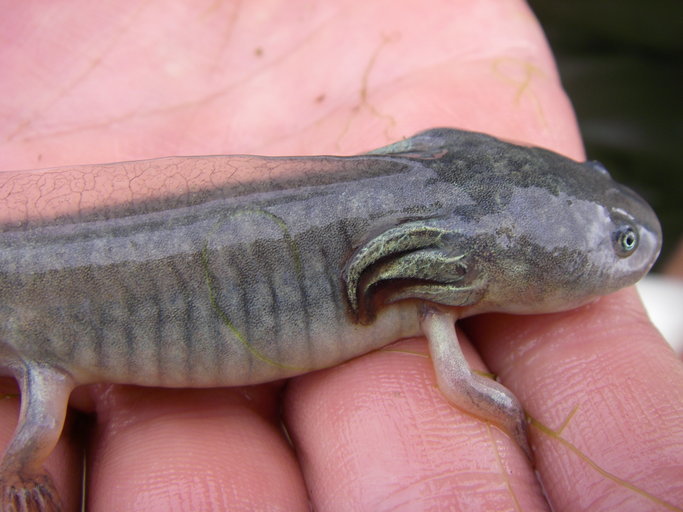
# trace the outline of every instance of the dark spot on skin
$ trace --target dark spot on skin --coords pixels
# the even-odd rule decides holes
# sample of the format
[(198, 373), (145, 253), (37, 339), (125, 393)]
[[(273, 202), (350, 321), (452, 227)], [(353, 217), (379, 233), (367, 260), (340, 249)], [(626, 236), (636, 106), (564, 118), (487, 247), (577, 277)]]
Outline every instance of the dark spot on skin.
[(256, 47), (254, 50), (254, 55), (257, 57), (262, 57), (264, 53), (263, 49), (260, 47)]
[(320, 94), (315, 98), (315, 102), (318, 103), (322, 103), (325, 99), (325, 94)]

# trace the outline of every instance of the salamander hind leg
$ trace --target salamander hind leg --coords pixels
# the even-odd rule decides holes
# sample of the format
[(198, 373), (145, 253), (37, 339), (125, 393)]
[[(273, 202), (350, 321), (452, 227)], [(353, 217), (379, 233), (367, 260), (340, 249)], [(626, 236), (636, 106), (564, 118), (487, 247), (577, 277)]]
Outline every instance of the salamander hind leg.
[(43, 463), (56, 444), (62, 430), (69, 395), (75, 384), (69, 375), (57, 369), (32, 363), (25, 363), (13, 368), (21, 390), (21, 407), (18, 425), (0, 464), (0, 512), (49, 512), (61, 510), (60, 501), (51, 478), (43, 467)]
[(527, 435), (527, 424), (523, 408), (515, 396), (503, 386), (495, 381), (476, 374), (471, 371), (459, 344), (455, 329), (455, 319), (453, 315), (427, 306), (422, 316), (422, 329), (427, 338), (439, 388), (448, 400), (457, 407), (475, 416), (491, 422), (500, 427), (520, 446), (530, 460), (532, 460), (532, 454)]

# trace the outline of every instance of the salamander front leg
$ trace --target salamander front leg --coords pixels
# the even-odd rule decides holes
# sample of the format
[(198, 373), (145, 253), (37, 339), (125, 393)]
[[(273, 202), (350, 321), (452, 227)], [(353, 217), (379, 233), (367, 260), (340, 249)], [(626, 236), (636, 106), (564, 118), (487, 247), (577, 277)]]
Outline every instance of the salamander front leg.
[(69, 394), (74, 386), (73, 380), (65, 373), (49, 367), (28, 363), (16, 369), (15, 375), (21, 390), (21, 409), (17, 428), (0, 464), (0, 512), (26, 511), (31, 512), (57, 511), (61, 509), (57, 493), (50, 477), (43, 467), (43, 463), (56, 444), (63, 426)]
[(527, 436), (527, 425), (524, 412), (519, 402), (512, 393), (496, 381), (477, 375), (471, 371), (459, 344), (455, 329), (455, 317), (450, 313), (427, 307), (422, 314), (421, 324), (423, 332), (427, 338), (439, 388), (448, 400), (457, 407), (473, 415), (498, 425), (519, 444), (529, 459), (533, 459)]

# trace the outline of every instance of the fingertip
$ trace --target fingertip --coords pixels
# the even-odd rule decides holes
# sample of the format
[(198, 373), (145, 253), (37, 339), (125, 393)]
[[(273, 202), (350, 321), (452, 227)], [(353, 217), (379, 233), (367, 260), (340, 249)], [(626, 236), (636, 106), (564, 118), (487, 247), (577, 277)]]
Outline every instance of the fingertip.
[(591, 489), (586, 499), (621, 500), (638, 510), (661, 499), (670, 504), (683, 501), (683, 487), (678, 474), (683, 463), (683, 408), (683, 367), (648, 319), (634, 290), (628, 289), (602, 298), (593, 304), (565, 313), (524, 317), (490, 315), (469, 321), (466, 329), (480, 350), (484, 359), (521, 400), (532, 420), (531, 437), (544, 487), (552, 503), (565, 503), (579, 498), (576, 489)]
[[(93, 437), (88, 502), (93, 509), (150, 511), (173, 510), (265, 510), (276, 506), (283, 510), (301, 510), (308, 501), (296, 460), (277, 423), (271, 420), (271, 412), (254, 405), (259, 387), (244, 389), (178, 390), (153, 390), (137, 388), (127, 388), (114, 391), (117, 396), (100, 406), (100, 422)], [(265, 400), (277, 408), (277, 401)]]
[(466, 502), (471, 509), (485, 508), (502, 509), (519, 500), (527, 511), (542, 505), (541, 493), (527, 459), (515, 442), (500, 430), (452, 407), (438, 390), (425, 343), (421, 340), (407, 340), (329, 370), (295, 379), (287, 390), (285, 398), (285, 420), (301, 459), (303, 471), (314, 507), (321, 510), (342, 510), (359, 509), (374, 510), (399, 508), (409, 502), (413, 509), (439, 508), (457, 510)]

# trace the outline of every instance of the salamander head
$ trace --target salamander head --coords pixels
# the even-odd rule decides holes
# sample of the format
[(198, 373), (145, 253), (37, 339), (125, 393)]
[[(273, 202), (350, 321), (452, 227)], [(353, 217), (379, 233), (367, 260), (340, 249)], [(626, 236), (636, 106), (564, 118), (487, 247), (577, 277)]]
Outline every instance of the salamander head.
[(551, 152), (535, 148), (527, 148), (529, 160), (535, 164), (514, 176), (488, 200), (490, 204), (468, 220), (466, 229), (474, 248), (469, 257), (471, 266), (480, 275), (481, 285), (485, 290), (478, 304), (472, 306), (472, 312), (493, 310), (514, 313), (533, 313), (552, 312), (570, 309), (637, 282), (650, 270), (660, 252), (662, 235), (659, 221), (650, 206), (632, 190), (615, 182), (601, 165), (595, 162), (578, 163)]
[(460, 308), (460, 317), (483, 312), (534, 313), (555, 312), (574, 308), (636, 282), (648, 272), (658, 256), (661, 245), (661, 229), (655, 213), (646, 202), (631, 190), (615, 182), (601, 165), (595, 162), (580, 163), (544, 149), (514, 145), (486, 135), (450, 129), (434, 129), (379, 150), (373, 153), (409, 158), (434, 171), (433, 188), (425, 187), (425, 204), (440, 204), (440, 211), (432, 217), (403, 223), (383, 232), (360, 247), (348, 264), (344, 274), (350, 306), (358, 316), (371, 318), (378, 301), (384, 304), (404, 299), (417, 299)]

